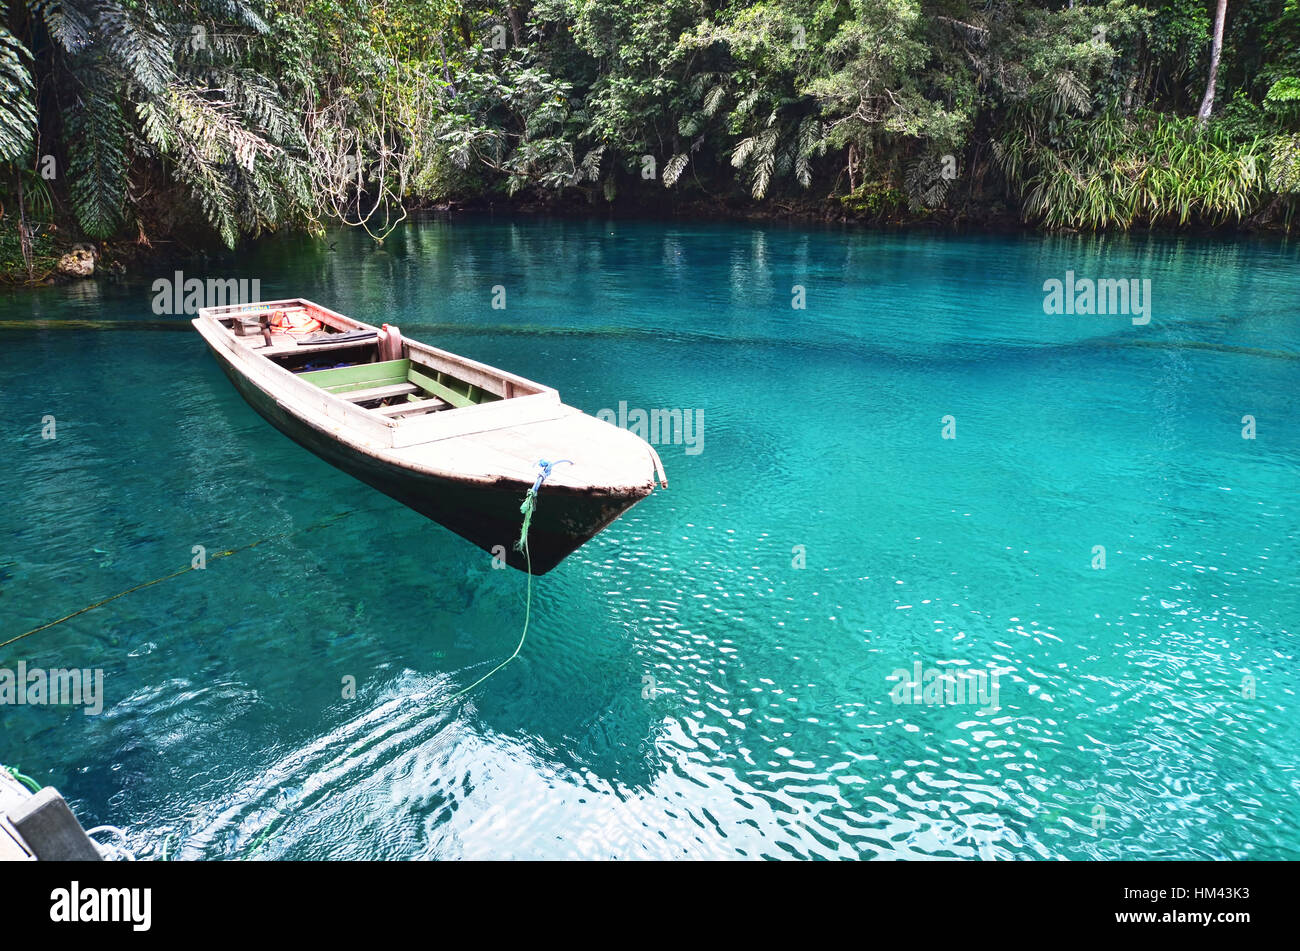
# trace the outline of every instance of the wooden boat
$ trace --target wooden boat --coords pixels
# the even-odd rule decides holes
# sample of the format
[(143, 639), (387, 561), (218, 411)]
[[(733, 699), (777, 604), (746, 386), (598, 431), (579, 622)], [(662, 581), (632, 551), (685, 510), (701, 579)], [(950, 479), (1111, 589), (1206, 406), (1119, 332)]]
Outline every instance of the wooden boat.
[[(375, 328), (301, 298), (202, 309), (192, 322), (240, 394), (267, 421), (322, 459), (521, 569), (527, 567), (524, 555), (515, 550), (522, 519), (519, 507), (541, 473), (540, 462), (554, 463), (539, 494), (527, 539), (532, 573), (544, 574), (653, 490), (656, 479), (668, 486), (657, 452), (638, 436), (561, 403), (557, 390), (408, 338), (388, 326)], [(323, 327), (314, 334), (276, 330), (277, 325), (318, 321)]]

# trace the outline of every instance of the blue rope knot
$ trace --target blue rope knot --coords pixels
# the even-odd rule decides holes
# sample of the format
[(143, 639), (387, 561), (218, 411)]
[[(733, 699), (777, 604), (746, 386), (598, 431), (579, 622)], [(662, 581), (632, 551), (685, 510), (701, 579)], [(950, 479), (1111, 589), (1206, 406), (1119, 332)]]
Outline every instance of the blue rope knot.
[(538, 475), (531, 490), (529, 492), (529, 496), (535, 496), (544, 482), (552, 473), (554, 466), (564, 463), (573, 464), (571, 460), (563, 459), (553, 463), (545, 460), (539, 460), (537, 464), (541, 470)]
[(555, 466), (562, 464), (573, 464), (571, 460), (566, 459), (558, 460), (553, 463), (543, 459), (538, 461), (539, 472), (532, 487), (528, 492), (520, 508), (520, 512), (524, 515), (520, 536), (514, 547), (518, 551), (524, 551), (527, 544), (527, 536), (536, 503), (536, 497), (542, 485), (552, 473)]

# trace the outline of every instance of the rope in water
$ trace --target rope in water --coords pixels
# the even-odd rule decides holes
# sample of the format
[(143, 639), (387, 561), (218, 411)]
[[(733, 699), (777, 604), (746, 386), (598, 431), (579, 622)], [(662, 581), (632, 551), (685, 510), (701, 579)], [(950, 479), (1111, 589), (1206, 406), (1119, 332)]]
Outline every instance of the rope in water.
[[(190, 565), (149, 581), (134, 586), (62, 617), (39, 626), (0, 643), (1, 649), (30, 636), (58, 625), (132, 593), (195, 570), (201, 570), (192, 562)], [(346, 510), (323, 521), (306, 527), (272, 535), (238, 547), (224, 550), (206, 556), (204, 564), (257, 547), (267, 542), (313, 531), (326, 527), (356, 512), (358, 510)]]
[(34, 793), (39, 792), (41, 788), (38, 782), (30, 777), (20, 772), (19, 767), (4, 766), (0, 763), (0, 768), (7, 772)]
[[(497, 666), (469, 685), (433, 705), (432, 710), (440, 709), (473, 690), (505, 667), (519, 655), (526, 640), (531, 618), (531, 597), (533, 578), (528, 541), (528, 535), (539, 492), (546, 479), (552, 474), (553, 467), (562, 463), (572, 464), (571, 460), (560, 460), (554, 463), (539, 459), (538, 464), (540, 471), (533, 485), (528, 491), (520, 508), (523, 518), (520, 536), (513, 547), (524, 554), (527, 568), (525, 619), (520, 639), (513, 652)], [(249, 847), (249, 853), (256, 853), (273, 837), (278, 819), (272, 821)], [(163, 844), (163, 855), (166, 860), (169, 837)]]
[[(124, 860), (133, 862), (137, 860), (134, 851), (128, 847), (129, 840), (125, 832), (116, 826), (106, 825), (101, 825), (88, 830), (85, 833), (105, 861), (111, 861)], [(100, 842), (93, 837), (104, 832), (112, 834), (120, 840), (122, 844)]]
[[(176, 577), (198, 568), (192, 563), (186, 567), (127, 589), (55, 620), (46, 623), (0, 643), (1, 649), (25, 638), (58, 625), (134, 592)], [(322, 521), (306, 527), (265, 537), (242, 546), (221, 551), (208, 556), (206, 560), (216, 560), (249, 550), (270, 541), (305, 533), (326, 527), (353, 514), (359, 510), (346, 510)], [(123, 847), (95, 844), (108, 857), (128, 857), (133, 861), (135, 856)], [(17, 767), (0, 767), (5, 769), (35, 793), (41, 788), (36, 781), (18, 772)], [(120, 831), (109, 827), (104, 827), (103, 831), (114, 831), (125, 837)], [(167, 841), (163, 847), (163, 859), (167, 860)]]
[[(104, 860), (121, 860), (136, 861), (135, 853), (128, 847), (128, 837), (122, 829), (109, 825), (101, 825), (85, 831), (86, 835)], [(19, 767), (0, 764), (0, 770), (8, 773), (34, 793), (39, 793), (42, 787), (37, 781), (21, 772)], [(110, 833), (117, 837), (123, 844), (103, 843), (98, 841), (93, 837), (104, 832)]]
[[(520, 639), (513, 652), (493, 669), (466, 687), (435, 705), (436, 710), (473, 690), (505, 667), (519, 655), (525, 642), (531, 619), (531, 596), (533, 579), (528, 541), (528, 534), (540, 489), (552, 472), (555, 465), (572, 462), (566, 459), (553, 463), (539, 459), (539, 473), (520, 507), (523, 518), (520, 536), (513, 547), (524, 554), (527, 570), (525, 617)], [(192, 564), (183, 568), (126, 590), (0, 643), (0, 648), (55, 626), (133, 592), (198, 569)], [(270, 536), (236, 548), (224, 550), (210, 556), (211, 561), (248, 550), (269, 541), (318, 529), (353, 514), (355, 510), (348, 510), (321, 522), (305, 528)], [(16, 767), (3, 767), (35, 792), (41, 788), (36, 781), (18, 772)], [(268, 838), (272, 829), (268, 828), (253, 846), (251, 851), (258, 851)], [(172, 835), (163, 842), (162, 855), (164, 862), (168, 857), (168, 846)], [(118, 830), (105, 827), (95, 831), (115, 831), (125, 839), (125, 835)], [(133, 860), (134, 856), (124, 849), (122, 851)]]
[(531, 595), (533, 578), (527, 537), (536, 503), (537, 496), (543, 483), (551, 474), (554, 465), (565, 463), (572, 464), (570, 460), (559, 460), (554, 464), (541, 459), (538, 464), (541, 470), (519, 509), (524, 516), (520, 536), (514, 547), (524, 554), (527, 567), (526, 608), (524, 625), (520, 640), (513, 653), (496, 667), (470, 685), (440, 703), (437, 707), (444, 706), (478, 686), (503, 668), (517, 657), (524, 645), (530, 621), (531, 609)]

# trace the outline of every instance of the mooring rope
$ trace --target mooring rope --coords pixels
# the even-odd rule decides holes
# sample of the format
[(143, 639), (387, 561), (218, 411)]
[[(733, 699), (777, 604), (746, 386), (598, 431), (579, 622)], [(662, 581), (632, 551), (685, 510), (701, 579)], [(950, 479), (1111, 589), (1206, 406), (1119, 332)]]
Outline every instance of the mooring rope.
[(18, 781), (35, 793), (40, 791), (41, 787), (37, 781), (21, 773), (19, 767), (0, 764), (0, 770), (7, 772)]
[[(553, 462), (538, 460), (539, 473), (520, 507), (523, 518), (520, 536), (514, 547), (525, 555), (527, 577), (524, 624), (519, 641), (514, 650), (505, 660), (469, 685), (435, 705), (434, 710), (443, 707), (474, 689), (504, 668), (518, 656), (524, 646), (531, 619), (531, 597), (533, 582), (528, 536), (540, 489), (552, 473), (555, 465), (573, 462), (566, 459)], [(126, 590), (0, 643), (0, 648), (64, 622), (131, 593), (197, 569), (195, 565), (191, 565)], [(270, 536), (236, 548), (227, 549), (209, 556), (207, 560), (215, 560), (248, 550), (269, 541), (315, 530), (353, 514), (357, 510), (347, 510), (324, 521), (305, 528)], [(40, 789), (34, 780), (19, 773), (16, 768), (3, 767), (35, 792)], [(251, 851), (257, 851), (269, 838), (273, 827), (268, 827), (253, 845)], [(162, 857), (165, 862), (168, 858), (170, 835), (163, 842)], [(125, 838), (125, 834), (113, 827), (102, 827), (94, 831), (113, 831)], [(134, 855), (122, 848), (123, 856), (134, 860)]]
[[(129, 848), (129, 840), (125, 832), (116, 826), (108, 825), (102, 825), (85, 831), (85, 833), (105, 861), (113, 861), (122, 860), (134, 862), (137, 858), (133, 850)], [(97, 840), (93, 836), (107, 832), (117, 837), (124, 844), (104, 843)]]
[(519, 509), (524, 516), (520, 536), (514, 547), (525, 555), (527, 573), (525, 618), (520, 640), (512, 654), (485, 675), (455, 694), (436, 705), (435, 709), (442, 707), (478, 686), (503, 668), (517, 657), (524, 645), (529, 626), (531, 613), (531, 595), (533, 579), (528, 541), (528, 534), (538, 494), (542, 485), (551, 474), (554, 466), (563, 463), (573, 464), (567, 459), (552, 463), (541, 459), (537, 464), (541, 470)]
[(526, 553), (528, 532), (535, 507), (537, 494), (545, 480), (551, 475), (554, 466), (565, 463), (573, 464), (571, 460), (564, 459), (552, 463), (545, 460), (539, 460), (538, 464), (540, 471), (532, 487), (527, 494), (520, 510), (524, 517), (522, 522), (520, 538), (515, 544), (515, 550)]
[[(129, 848), (129, 840), (126, 833), (118, 827), (109, 825), (100, 825), (84, 832), (104, 861), (119, 860), (136, 861), (135, 852)], [(0, 764), (0, 771), (8, 773), (34, 793), (39, 793), (42, 787), (36, 780), (21, 773), (19, 767)], [(102, 833), (109, 833), (117, 837), (123, 844), (106, 843), (98, 841), (93, 837)]]
[[(554, 463), (539, 459), (538, 464), (540, 471), (533, 485), (528, 491), (519, 510), (524, 515), (520, 537), (514, 547), (524, 554), (527, 568), (525, 617), (520, 639), (513, 652), (502, 662), (472, 683), (446, 698), (435, 703), (431, 709), (438, 710), (473, 690), (505, 667), (519, 655), (525, 643), (531, 619), (531, 598), (533, 578), (528, 540), (528, 533), (538, 494), (543, 484), (551, 474), (554, 466), (563, 463), (572, 464), (571, 460), (559, 460)], [(257, 853), (272, 837), (278, 820), (281, 816), (271, 822), (249, 847), (249, 854)], [(167, 858), (167, 845), (172, 836), (168, 836), (163, 845), (163, 859)]]
[[(81, 609), (32, 629), (0, 643), (0, 650), (20, 640), (58, 625), (134, 592), (179, 576), (199, 568), (192, 561), (190, 565), (149, 581), (139, 584), (87, 606)], [(346, 510), (323, 521), (306, 527), (265, 537), (239, 547), (228, 549), (205, 556), (204, 566), (209, 561), (213, 561), (255, 548), (267, 542), (309, 532), (326, 527), (354, 513), (359, 510)]]

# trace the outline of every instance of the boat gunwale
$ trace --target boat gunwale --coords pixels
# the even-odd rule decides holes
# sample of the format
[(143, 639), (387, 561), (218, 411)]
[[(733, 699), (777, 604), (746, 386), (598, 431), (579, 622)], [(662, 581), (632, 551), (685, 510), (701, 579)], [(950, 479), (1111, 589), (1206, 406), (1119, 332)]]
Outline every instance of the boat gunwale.
[[(522, 394), (492, 392), (502, 399), (516, 399), (520, 396), (534, 395), (547, 392), (559, 393), (553, 388), (517, 374), (432, 345), (414, 338), (403, 337), (403, 343), (426, 355), (448, 362), (462, 369), (477, 372), (488, 378), (491, 382), (519, 386), (532, 391)], [(238, 342), (240, 338), (220, 324), (220, 320), (240, 315), (252, 316), (287, 305), (304, 306), (341, 323), (348, 329), (379, 332), (380, 328), (352, 318), (305, 298), (291, 298), (278, 300), (198, 309), (198, 317), (210, 317), (222, 331), (229, 333), (231, 338)], [(249, 352), (275, 363), (265, 354), (258, 354), (250, 347), (245, 347)], [(465, 382), (483, 387), (481, 382), (466, 380)]]
[[(302, 423), (383, 464), (418, 475), (485, 487), (517, 488), (530, 486), (530, 478), (502, 473), (483, 474), (451, 469), (402, 457), (402, 449), (415, 449), (436, 442), (578, 416), (602, 423), (578, 409), (562, 403), (557, 390), (497, 368), (407, 338), (404, 342), (445, 357), (536, 388), (539, 392), (513, 396), (488, 403), (441, 411), (433, 416), (456, 417), (461, 426), (442, 426), (443, 432), (412, 433), (411, 420), (390, 419), (366, 409), (298, 377), (295, 373), (245, 344), (218, 319), (233, 313), (260, 313), (275, 306), (307, 304), (357, 329), (375, 329), (300, 297), (249, 305), (203, 308), (192, 323), (207, 343), (232, 369)], [(567, 494), (641, 498), (653, 491), (654, 475), (644, 484), (568, 484), (562, 479), (551, 484), (551, 491)], [(502, 414), (500, 407), (535, 410), (531, 416)], [(396, 440), (404, 423), (412, 439)], [(337, 425), (323, 426), (325, 419)]]
[[(553, 411), (564, 405), (555, 389), (510, 372), (432, 346), (411, 338), (402, 341), (411, 350), (451, 365), (440, 372), (470, 372), (471, 379), (462, 381), (483, 387), (485, 379), (509, 390), (512, 395), (466, 407), (454, 407), (418, 418), (386, 417), (300, 379), (298, 375), (252, 347), (220, 322), (225, 317), (260, 314), (285, 305), (311, 308), (351, 329), (379, 330), (372, 326), (345, 316), (302, 297), (272, 301), (200, 309), (193, 325), (208, 327), (232, 353), (236, 354), (250, 367), (271, 368), (271, 377), (284, 385), (269, 391), (277, 397), (298, 390), (309, 404), (321, 393), (333, 401), (324, 405), (337, 411), (331, 415), (345, 424), (351, 421), (386, 448), (400, 449), (430, 442), (556, 418), (563, 414)], [(437, 365), (419, 364), (432, 371), (441, 371)], [(312, 386), (310, 391), (302, 391), (298, 384)], [(529, 391), (524, 393), (512, 392), (517, 388)]]

